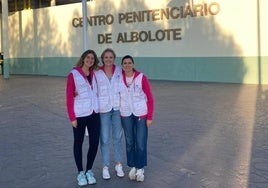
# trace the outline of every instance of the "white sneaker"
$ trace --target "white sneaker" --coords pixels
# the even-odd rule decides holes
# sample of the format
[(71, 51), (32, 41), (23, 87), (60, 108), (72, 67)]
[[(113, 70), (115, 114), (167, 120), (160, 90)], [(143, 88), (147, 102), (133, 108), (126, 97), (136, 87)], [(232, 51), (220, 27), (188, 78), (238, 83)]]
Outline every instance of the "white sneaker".
[(107, 166), (106, 165), (103, 169), (102, 173), (103, 177), (103, 179), (107, 179), (106, 180), (111, 178), (110, 175), (109, 170)]
[(136, 168), (134, 167), (133, 166), (129, 172), (128, 176), (130, 180), (135, 180), (136, 178)]
[(144, 180), (144, 169), (138, 169), (136, 175), (136, 181), (143, 182)]
[(115, 166), (115, 170), (116, 172), (118, 177), (124, 177), (125, 174), (124, 173), (122, 168), (122, 164), (118, 164)]

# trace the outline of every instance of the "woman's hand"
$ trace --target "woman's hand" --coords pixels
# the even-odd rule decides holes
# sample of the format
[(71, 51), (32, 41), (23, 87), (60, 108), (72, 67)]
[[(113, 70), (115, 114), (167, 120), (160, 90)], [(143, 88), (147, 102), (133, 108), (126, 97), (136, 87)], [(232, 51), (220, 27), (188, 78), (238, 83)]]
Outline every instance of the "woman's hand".
[(72, 126), (72, 127), (77, 128), (77, 120), (75, 120), (71, 122)]
[(152, 120), (148, 120), (148, 118), (146, 123), (148, 128), (149, 127), (152, 125)]

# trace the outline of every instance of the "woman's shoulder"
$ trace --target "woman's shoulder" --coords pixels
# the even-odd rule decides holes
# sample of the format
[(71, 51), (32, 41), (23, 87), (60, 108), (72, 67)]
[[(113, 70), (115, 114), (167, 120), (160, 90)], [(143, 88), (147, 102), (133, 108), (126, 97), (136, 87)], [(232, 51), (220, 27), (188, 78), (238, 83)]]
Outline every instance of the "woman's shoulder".
[(138, 71), (135, 69), (134, 70), (134, 77), (142, 76), (143, 78), (144, 74), (142, 72)]
[(115, 70), (120, 71), (122, 70), (121, 66), (117, 65), (114, 65), (115, 69)]
[(99, 70), (93, 70), (94, 74), (98, 74), (96, 75), (101, 74), (105, 72), (101, 69), (97, 69)]

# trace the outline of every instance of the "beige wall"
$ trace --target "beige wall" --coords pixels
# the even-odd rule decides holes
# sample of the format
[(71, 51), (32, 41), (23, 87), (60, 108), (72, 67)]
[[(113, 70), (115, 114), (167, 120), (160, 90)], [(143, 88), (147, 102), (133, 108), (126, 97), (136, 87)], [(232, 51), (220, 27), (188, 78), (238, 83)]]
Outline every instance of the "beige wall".
[[(95, 16), (110, 18), (106, 15), (112, 15), (114, 19), (113, 23), (109, 24), (102, 22), (88, 27), (89, 47), (100, 51), (107, 47), (113, 47), (118, 51), (119, 55), (128, 53), (130, 49), (134, 55), (139, 56), (181, 57), (218, 56), (254, 56), (258, 55), (258, 33), (261, 41), (267, 39), (267, 22), (263, 21), (267, 18), (267, 13), (264, 9), (268, 1), (260, 0), (260, 31), (258, 31), (257, 2), (250, 0), (209, 0), (205, 1), (161, 0), (147, 0), (143, 1), (135, 0), (128, 1), (124, 0), (116, 0), (118, 1), (107, 0), (104, 4), (97, 1), (87, 3), (88, 7), (88, 18)], [(75, 17), (74, 24), (78, 25), (77, 18), (82, 17), (82, 3), (74, 4), (34, 10), (25, 10), (21, 12), (17, 12), (9, 16), (9, 26), (10, 56), (15, 57), (36, 57), (43, 56), (47, 57), (62, 56), (78, 56), (83, 48), (82, 27), (74, 27), (72, 22)], [(160, 17), (158, 9), (164, 9), (183, 6), (185, 11), (187, 4), (196, 6), (197, 16), (192, 16), (190, 11), (194, 11), (194, 7), (185, 14), (186, 18), (152, 20), (146, 21), (135, 22), (131, 13), (144, 10), (148, 12), (154, 10), (155, 15), (155, 19), (159, 19)], [(132, 31), (138, 33), (145, 38), (150, 32), (154, 40), (157, 32), (162, 41), (151, 41), (144, 39), (145, 42), (123, 42), (118, 39), (119, 35), (124, 36), (124, 32), (129, 36)], [(208, 8), (213, 3), (217, 3), (220, 7), (220, 11), (215, 15), (208, 14), (201, 17), (200, 7), (206, 4)], [(109, 43), (100, 43), (97, 38), (106, 35), (110, 36)], [(263, 56), (267, 55), (267, 43), (262, 42), (260, 47)], [(173, 37), (174, 29), (177, 29), (177, 36)], [(128, 14), (128, 19), (118, 19)], [(165, 33), (166, 37), (162, 37), (165, 29), (169, 31)], [(173, 15), (177, 15), (179, 11), (173, 11)], [(214, 10), (217, 6), (212, 7), (212, 13)], [(168, 39), (168, 32), (172, 37)]]
[[(104, 3), (96, 0), (87, 3), (88, 11), (88, 18), (91, 22), (88, 26), (88, 46), (96, 51), (99, 56), (105, 48), (110, 47), (116, 51), (119, 62), (121, 57), (127, 54), (133, 55), (139, 61), (135, 65), (153, 79), (187, 81), (229, 82), (234, 83), (261, 83), (268, 84), (268, 45), (267, 41), (268, 25), (268, 12), (264, 9), (268, 4), (266, 0), (153, 0), (108, 0)], [(9, 48), (11, 73), (18, 74), (33, 74), (66, 75), (76, 59), (83, 51), (83, 30), (79, 21), (82, 16), (82, 3), (65, 5), (35, 10), (26, 10), (9, 15)], [(139, 20), (134, 16), (143, 12), (144, 17)]]

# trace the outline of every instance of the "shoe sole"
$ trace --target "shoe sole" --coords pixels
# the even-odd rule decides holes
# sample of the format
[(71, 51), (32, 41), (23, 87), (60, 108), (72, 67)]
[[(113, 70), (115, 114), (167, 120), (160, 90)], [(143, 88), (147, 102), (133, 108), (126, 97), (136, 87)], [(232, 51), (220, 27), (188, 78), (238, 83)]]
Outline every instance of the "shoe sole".
[(79, 185), (78, 183), (78, 186), (83, 187), (89, 185), (87, 184)]
[(88, 182), (88, 185), (96, 184), (98, 182), (94, 181), (96, 182)]
[(121, 178), (125, 176), (125, 174), (121, 175), (116, 174), (118, 175), (116, 176)]
[(108, 180), (112, 178), (110, 177), (106, 177), (108, 178), (103, 177), (104, 180)]
[(133, 181), (136, 180), (136, 177), (129, 177), (129, 179)]

